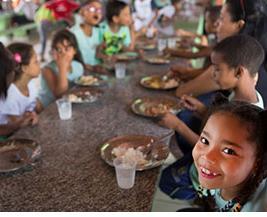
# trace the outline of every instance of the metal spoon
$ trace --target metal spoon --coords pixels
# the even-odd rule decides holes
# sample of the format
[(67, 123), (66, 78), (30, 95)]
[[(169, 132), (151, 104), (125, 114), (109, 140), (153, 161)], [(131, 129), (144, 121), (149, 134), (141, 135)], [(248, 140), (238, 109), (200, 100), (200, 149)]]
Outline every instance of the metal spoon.
[(152, 151), (154, 148), (156, 143), (174, 135), (174, 131), (171, 131), (171, 132), (160, 137), (155, 140), (152, 138), (148, 144), (145, 146), (148, 148), (144, 154), (145, 154), (147, 159), (150, 159), (151, 157)]

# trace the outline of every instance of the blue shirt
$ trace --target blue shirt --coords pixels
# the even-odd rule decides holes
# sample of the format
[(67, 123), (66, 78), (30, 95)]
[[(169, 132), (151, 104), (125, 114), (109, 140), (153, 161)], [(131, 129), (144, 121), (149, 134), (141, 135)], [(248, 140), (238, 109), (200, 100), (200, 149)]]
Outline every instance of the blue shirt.
[[(267, 211), (267, 179), (264, 179), (259, 186), (256, 191), (252, 196), (250, 200), (241, 208), (241, 212), (260, 212)], [(218, 189), (217, 189), (213, 192), (215, 200), (215, 201), (218, 207), (221, 208), (225, 207), (225, 206), (228, 202), (223, 199), (220, 194), (220, 190)]]
[(80, 51), (82, 55), (83, 60), (85, 64), (94, 65), (96, 65), (100, 63), (100, 60), (96, 58), (96, 49), (102, 42), (102, 40), (100, 28), (96, 27), (93, 27), (91, 36), (87, 36), (83, 31), (80, 25), (75, 25), (69, 30), (75, 35), (78, 45)]
[[(49, 104), (53, 102), (56, 98), (52, 92), (49, 88), (49, 87), (46, 80), (45, 79), (41, 73), (40, 82), (40, 88), (38, 93), (38, 97), (44, 107), (48, 106)], [(71, 86), (73, 81), (77, 79), (81, 76), (83, 75), (84, 71), (83, 65), (80, 62), (73, 60), (71, 64), (72, 71), (70, 73), (69, 71), (68, 77), (69, 85)], [(51, 61), (46, 67), (51, 69), (54, 74), (54, 75), (58, 76), (58, 68), (55, 61)]]

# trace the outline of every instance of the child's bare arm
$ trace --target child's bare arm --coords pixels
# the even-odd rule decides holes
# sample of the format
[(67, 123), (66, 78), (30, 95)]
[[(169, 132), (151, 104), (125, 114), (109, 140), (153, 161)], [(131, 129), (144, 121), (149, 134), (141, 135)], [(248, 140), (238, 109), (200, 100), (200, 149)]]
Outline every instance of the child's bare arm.
[(38, 99), (37, 98), (35, 110), (38, 114), (42, 112), (44, 108), (40, 100)]
[(199, 43), (201, 44), (197, 43), (193, 43), (192, 46), (193, 47), (194, 47), (200, 50), (202, 49), (206, 49), (208, 46), (209, 45), (204, 45), (204, 43)]
[(197, 96), (201, 94), (207, 93), (213, 91), (218, 90), (219, 88), (218, 84), (214, 81), (213, 76), (213, 68), (210, 66), (207, 70), (200, 75), (193, 79), (187, 82), (180, 85), (176, 90), (176, 95), (177, 97), (181, 97), (186, 94), (186, 95), (190, 95)]
[(169, 113), (166, 113), (162, 118), (160, 122), (158, 123), (168, 128), (173, 129), (176, 131), (188, 141), (188, 143), (194, 146), (197, 141), (199, 137), (199, 135), (198, 135), (194, 132), (182, 121), (173, 114)]
[(177, 29), (176, 32), (176, 36), (181, 37), (196, 37), (201, 36), (196, 33), (184, 30), (185, 29)]
[(96, 52), (96, 56), (97, 58), (102, 60), (104, 61), (109, 59), (110, 57), (103, 52), (103, 51), (106, 47), (105, 42), (103, 42), (103, 43), (98, 46), (97, 45)]
[(188, 59), (194, 58), (209, 57), (212, 51), (212, 49), (211, 47), (207, 47), (202, 49), (201, 49), (197, 52), (187, 51), (176, 49), (165, 49), (164, 52), (170, 54), (174, 56), (186, 58), (190, 58)]
[(201, 119), (204, 117), (207, 111), (207, 107), (200, 101), (196, 98), (188, 95), (185, 95), (181, 97), (181, 101), (180, 102), (181, 106), (191, 111), (195, 112), (197, 116)]
[(46, 67), (46, 68), (43, 69), (42, 74), (47, 83), (48, 86), (51, 91), (56, 98), (61, 97), (64, 92), (68, 89), (68, 84), (67, 75), (63, 76), (61, 71), (61, 75), (57, 76), (52, 72), (52, 69)]
[(207, 68), (203, 68), (195, 69), (191, 67), (186, 67), (179, 65), (175, 65), (170, 68), (170, 69), (175, 75), (181, 79), (186, 81), (189, 80), (190, 80), (196, 77), (204, 72)]
[(0, 136), (7, 136), (13, 133), (20, 128), (18, 124), (10, 123), (4, 125), (0, 125)]
[(20, 128), (23, 127), (35, 124), (36, 119), (35, 119), (33, 124), (33, 117), (28, 115), (24, 115), (20, 117), (13, 116), (9, 116), (9, 121), (8, 123), (4, 125), (0, 125), (0, 135), (3, 136), (7, 136), (13, 133)]

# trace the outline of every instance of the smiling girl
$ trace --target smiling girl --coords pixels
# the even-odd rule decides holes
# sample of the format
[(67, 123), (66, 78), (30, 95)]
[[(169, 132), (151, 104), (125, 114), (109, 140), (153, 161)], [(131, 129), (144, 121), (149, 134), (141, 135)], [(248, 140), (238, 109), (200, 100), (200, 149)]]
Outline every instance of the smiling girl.
[[(267, 195), (266, 164), (265, 160), (267, 152), (266, 139), (264, 132), (267, 121), (267, 112), (254, 105), (245, 102), (235, 101), (219, 106), (213, 110), (193, 150), (193, 157), (198, 173), (198, 178), (201, 186), (199, 190), (200, 194), (205, 201), (209, 201), (208, 206), (209, 210), (218, 211), (266, 211), (267, 205)], [(208, 198), (212, 200), (207, 200), (206, 196), (202, 195), (203, 189), (208, 189), (209, 194)]]

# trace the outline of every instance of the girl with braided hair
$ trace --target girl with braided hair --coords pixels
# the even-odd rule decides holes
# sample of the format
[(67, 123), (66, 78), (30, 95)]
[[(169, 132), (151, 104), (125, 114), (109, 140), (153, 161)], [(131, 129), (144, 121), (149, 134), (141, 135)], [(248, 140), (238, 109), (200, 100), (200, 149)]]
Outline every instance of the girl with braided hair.
[[(201, 187), (199, 191), (200, 198), (205, 201), (202, 205), (204, 211), (267, 211), (267, 184), (266, 173), (267, 169), (265, 160), (267, 155), (266, 134), (264, 133), (267, 122), (267, 112), (256, 106), (246, 102), (236, 101), (221, 104), (211, 110), (210, 115), (202, 132), (193, 150), (193, 157), (198, 173), (198, 177)], [(208, 189), (208, 196), (201, 193), (204, 189)]]

